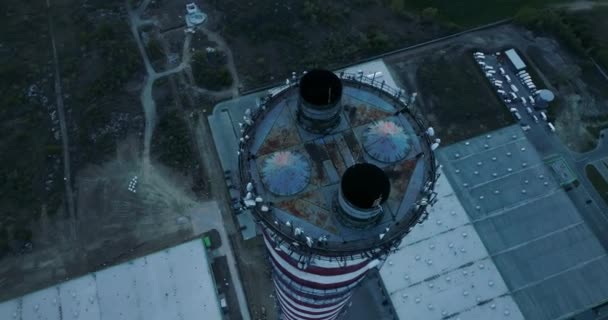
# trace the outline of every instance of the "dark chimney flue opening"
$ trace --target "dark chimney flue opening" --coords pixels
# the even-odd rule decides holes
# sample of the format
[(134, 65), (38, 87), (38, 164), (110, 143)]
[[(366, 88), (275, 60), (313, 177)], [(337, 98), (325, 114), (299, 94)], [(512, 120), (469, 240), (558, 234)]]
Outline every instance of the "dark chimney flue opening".
[(375, 165), (368, 163), (360, 163), (349, 167), (342, 176), (341, 187), (344, 198), (353, 205), (363, 209), (369, 209), (386, 201), (390, 193), (390, 182), (388, 177), (382, 169)]
[(303, 100), (312, 105), (321, 107), (325, 106), (330, 107), (336, 104), (341, 99), (343, 87), (340, 78), (332, 72), (327, 70), (314, 69), (306, 73), (300, 80), (300, 95)]

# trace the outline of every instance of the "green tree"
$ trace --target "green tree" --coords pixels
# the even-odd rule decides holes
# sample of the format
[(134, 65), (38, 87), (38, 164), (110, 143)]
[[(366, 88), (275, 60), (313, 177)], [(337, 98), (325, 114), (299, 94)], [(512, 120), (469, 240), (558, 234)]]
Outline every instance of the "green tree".
[(161, 59), (164, 55), (163, 50), (158, 40), (154, 38), (152, 38), (148, 43), (147, 45), (150, 58), (153, 61), (157, 61)]
[(405, 9), (405, 5), (404, 0), (391, 0), (390, 2), (390, 6), (393, 11), (399, 13), (405, 12), (404, 11)]
[(519, 23), (519, 24), (527, 26), (530, 26), (534, 23), (539, 19), (539, 11), (536, 9), (532, 7), (523, 7), (518, 11), (514, 17), (515, 22)]
[(438, 14), (438, 9), (433, 7), (425, 7), (421, 12), (422, 19), (429, 22), (432, 21), (437, 18)]
[(1, 228), (0, 226), (0, 256), (9, 249), (9, 245), (8, 247), (9, 241), (8, 232), (6, 228), (7, 227), (2, 226)]
[(601, 47), (595, 54), (595, 55), (597, 58), (598, 63), (602, 65), (604, 68), (608, 68), (608, 47)]
[(13, 234), (14, 239), (19, 240), (27, 241), (27, 242), (31, 241), (32, 237), (32, 231), (27, 228), (23, 227), (19, 227), (16, 231), (15, 229), (14, 236)]

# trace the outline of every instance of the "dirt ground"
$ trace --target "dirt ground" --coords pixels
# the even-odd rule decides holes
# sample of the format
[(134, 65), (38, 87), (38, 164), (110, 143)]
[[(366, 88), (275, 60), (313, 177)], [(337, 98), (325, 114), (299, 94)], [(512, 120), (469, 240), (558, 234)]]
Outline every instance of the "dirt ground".
[[(193, 237), (192, 228), (189, 218), (183, 213), (196, 204), (195, 197), (189, 190), (191, 182), (184, 177), (159, 164), (155, 164), (147, 178), (141, 175), (141, 161), (136, 147), (137, 141), (134, 139), (121, 146), (115, 159), (100, 165), (92, 165), (81, 171), (76, 180), (77, 187), (79, 191), (77, 201), (78, 211), (77, 220), (59, 220), (43, 215), (33, 229), (35, 236), (35, 248), (29, 254), (6, 256), (0, 265), (0, 300), (20, 295), (33, 290), (42, 288), (67, 278), (71, 278), (142, 255), (180, 243)], [(135, 176), (139, 177), (135, 186), (136, 193), (129, 191), (128, 187)]]
[(0, 259), (6, 252), (22, 250), (23, 244), (31, 239), (30, 221), (39, 217), (42, 211), (56, 212), (62, 201), (64, 187), (62, 177), (61, 145), (59, 131), (59, 124), (55, 104), (53, 76), (52, 52), (47, 48), (51, 45), (48, 30), (48, 21), (43, 0), (25, 3), (10, 0), (1, 2), (0, 9), (3, 17), (0, 21), (0, 104), (0, 161)]
[(530, 44), (526, 51), (529, 61), (533, 62), (543, 77), (544, 82), (556, 95), (556, 101), (550, 105), (548, 113), (551, 119), (557, 128), (556, 132), (562, 142), (574, 151), (580, 152), (589, 151), (596, 146), (600, 130), (608, 127), (608, 79), (603, 78), (589, 60), (574, 56), (553, 39), (545, 37), (534, 37), (534, 44)]
[[(574, 151), (590, 150), (596, 143), (598, 134), (594, 136), (591, 132), (597, 127), (608, 123), (608, 81), (600, 77), (595, 69), (586, 62), (573, 56), (553, 39), (537, 35), (513, 25), (505, 25), (465, 35), (441, 43), (423, 47), (385, 58), (391, 72), (398, 82), (409, 91), (419, 93), (417, 105), (439, 131), (443, 142), (456, 141), (513, 123), (505, 115), (506, 107), (492, 95), (492, 91), (481, 75), (472, 74), (470, 70), (477, 68), (472, 59), (463, 61), (463, 55), (468, 55), (467, 51), (478, 49), (487, 52), (514, 47), (524, 54), (525, 59), (538, 74), (540, 79), (536, 79), (538, 89), (546, 87), (556, 92), (556, 101), (549, 107), (549, 114), (553, 119), (560, 139)], [(461, 68), (463, 78), (441, 79), (439, 83), (447, 83), (432, 90), (433, 86), (423, 86), (418, 79), (420, 64), (440, 58)], [(455, 86), (455, 81), (463, 81), (465, 76), (472, 86), (464, 85), (466, 90), (461, 93), (472, 97), (462, 99), (476, 103), (467, 106), (448, 100), (442, 105), (437, 105), (442, 96), (446, 99), (450, 97), (449, 90)], [(448, 109), (468, 109), (473, 116), (467, 119), (466, 114), (458, 119), (446, 116), (452, 112), (444, 112)], [(447, 77), (455, 72), (446, 72)]]
[(208, 27), (222, 34), (233, 51), (243, 87), (248, 89), (279, 81), (289, 76), (292, 71), (300, 72), (315, 66), (330, 68), (396, 48), (430, 39), (447, 32), (448, 28), (422, 19), (415, 14), (397, 13), (382, 1), (364, 0), (351, 1), (291, 0), (277, 2), (268, 0), (256, 1), (243, 1), (235, 0), (201, 2), (202, 9), (210, 15)]
[(422, 51), (420, 55), (410, 56), (406, 59), (402, 57), (384, 59), (389, 63), (389, 67), (397, 76), (408, 90), (418, 93), (416, 104), (420, 111), (433, 126), (444, 144), (448, 144), (478, 135), (514, 123), (513, 117), (496, 95), (472, 57), (472, 48), (466, 45), (456, 44), (436, 50)]
[[(128, 31), (121, 0), (102, 1), (90, 0), (86, 4), (73, 0), (31, 1), (27, 3), (9, 0), (0, 5), (3, 16), (0, 26), (3, 31), (0, 49), (0, 77), (4, 83), (0, 87), (10, 89), (1, 93), (0, 131), (3, 137), (0, 143), (0, 209), (0, 256), (22, 252), (37, 239), (33, 229), (43, 215), (61, 221), (68, 212), (65, 204), (66, 192), (61, 125), (65, 124), (69, 142), (67, 146), (72, 177), (80, 169), (92, 163), (100, 163), (115, 156), (117, 142), (129, 135), (136, 135), (143, 127), (141, 108), (135, 100), (140, 88), (135, 84), (141, 76), (141, 65)], [(62, 122), (58, 105), (63, 105), (65, 122)], [(52, 42), (56, 43), (57, 59), (53, 55)], [(56, 75), (54, 65), (55, 61), (59, 71)], [(4, 246), (8, 237), (9, 247)]]

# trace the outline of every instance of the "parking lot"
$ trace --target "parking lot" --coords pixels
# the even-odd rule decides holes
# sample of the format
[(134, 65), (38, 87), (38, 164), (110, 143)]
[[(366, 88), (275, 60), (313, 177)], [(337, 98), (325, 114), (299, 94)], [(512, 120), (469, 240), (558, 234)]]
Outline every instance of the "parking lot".
[(497, 94), (520, 124), (523, 131), (536, 130), (543, 130), (550, 133), (555, 130), (554, 125), (547, 121), (546, 113), (542, 107), (543, 102), (538, 98), (538, 89), (524, 67), (518, 70), (504, 52), (485, 53), (475, 52), (473, 56), (497, 93)]

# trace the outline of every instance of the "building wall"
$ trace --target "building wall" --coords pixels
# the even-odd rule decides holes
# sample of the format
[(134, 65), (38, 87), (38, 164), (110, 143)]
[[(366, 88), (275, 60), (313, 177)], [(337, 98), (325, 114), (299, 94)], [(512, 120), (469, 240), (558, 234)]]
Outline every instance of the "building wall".
[(289, 247), (281, 243), (280, 239), (269, 230), (264, 230), (264, 240), (268, 250), (273, 271), (273, 281), (284, 320), (328, 320), (337, 319), (344, 307), (348, 305), (353, 289), (362, 281), (369, 270), (379, 265), (379, 260), (370, 258), (364, 258), (345, 261), (321, 256), (305, 256), (290, 251)]

